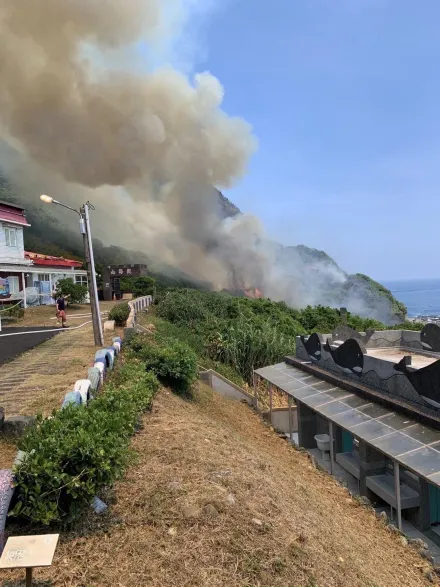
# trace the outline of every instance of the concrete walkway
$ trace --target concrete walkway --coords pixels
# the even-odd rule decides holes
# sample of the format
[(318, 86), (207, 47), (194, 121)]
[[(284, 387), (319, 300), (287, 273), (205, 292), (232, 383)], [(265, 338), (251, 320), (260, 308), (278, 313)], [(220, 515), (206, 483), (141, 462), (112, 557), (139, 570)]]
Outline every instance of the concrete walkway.
[[(5, 410), (8, 417), (19, 415), (33, 415), (40, 411), (47, 414), (54, 408), (59, 408), (65, 393), (79, 377), (83, 377), (85, 367), (89, 366), (93, 357), (94, 349), (92, 327), (88, 325), (81, 330), (61, 332), (53, 338), (0, 367), (0, 404)], [(9, 338), (19, 338), (25, 335)]]

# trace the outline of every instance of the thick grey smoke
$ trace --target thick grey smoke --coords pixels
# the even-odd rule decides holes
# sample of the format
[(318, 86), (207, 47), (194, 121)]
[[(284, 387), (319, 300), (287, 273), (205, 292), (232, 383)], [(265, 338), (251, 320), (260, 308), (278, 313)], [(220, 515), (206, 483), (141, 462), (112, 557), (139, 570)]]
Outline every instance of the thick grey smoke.
[[(248, 123), (238, 118), (229, 117), (220, 109), (224, 91), (217, 79), (207, 73), (196, 75), (192, 84), (178, 72), (169, 68), (158, 69), (142, 75), (108, 68), (108, 53), (98, 60), (99, 51), (131, 47), (146, 37), (150, 48), (166, 34), (164, 20), (171, 10), (178, 11), (178, 2), (154, 0), (40, 0), (37, 4), (26, 0), (2, 0), (0, 7), (0, 79), (0, 115), (3, 137), (13, 141), (27, 157), (43, 170), (48, 188), (57, 185), (67, 197), (78, 198), (80, 190), (74, 187), (94, 188), (93, 199), (99, 206), (101, 230), (107, 230), (106, 240), (142, 244), (147, 253), (152, 252), (216, 284), (227, 286), (231, 270), (225, 263), (237, 247), (247, 246), (249, 239), (238, 235), (238, 228), (224, 226), (218, 221), (213, 185), (228, 187), (241, 177), (256, 143)], [(238, 250), (240, 259), (256, 263), (254, 251), (250, 250), (248, 260), (244, 250)], [(216, 242), (211, 255), (205, 251), (207, 240)], [(249, 220), (244, 219), (244, 231), (249, 229)], [(218, 244), (225, 241), (225, 250)]]
[[(260, 286), (266, 295), (298, 305), (322, 301), (321, 281), (328, 281), (335, 269), (322, 263), (311, 279), (301, 259), (291, 258), (288, 272), (276, 246), (268, 242), (257, 219), (244, 215), (222, 220), (219, 214), (218, 192), (211, 186), (228, 187), (241, 178), (256, 145), (250, 126), (240, 118), (229, 117), (222, 111), (223, 89), (218, 80), (208, 73), (198, 74), (191, 80), (169, 67), (137, 72), (114, 66), (121, 63), (117, 55), (136, 55), (141, 43), (146, 43), (147, 58), (167, 41), (169, 14), (178, 15), (184, 10), (184, 0), (0, 0), (0, 137), (21, 154), (9, 162), (8, 169), (25, 193), (36, 199), (41, 191), (74, 204), (90, 199), (98, 208), (94, 218), (94, 233), (105, 243), (141, 250), (219, 288)], [(177, 19), (173, 17), (171, 31), (175, 31)], [(335, 280), (345, 280), (340, 270)]]

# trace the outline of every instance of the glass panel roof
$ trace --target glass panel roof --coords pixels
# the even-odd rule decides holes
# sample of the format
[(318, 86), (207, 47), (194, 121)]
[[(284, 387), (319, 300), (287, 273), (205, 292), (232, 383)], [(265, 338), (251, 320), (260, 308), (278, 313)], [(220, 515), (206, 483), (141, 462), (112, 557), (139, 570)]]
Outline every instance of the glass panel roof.
[(293, 398), (301, 402), (353, 434), (432, 483), (440, 486), (440, 431), (419, 423), (404, 415), (390, 411), (380, 405), (338, 387), (285, 363), (256, 370), (256, 374), (284, 391)]

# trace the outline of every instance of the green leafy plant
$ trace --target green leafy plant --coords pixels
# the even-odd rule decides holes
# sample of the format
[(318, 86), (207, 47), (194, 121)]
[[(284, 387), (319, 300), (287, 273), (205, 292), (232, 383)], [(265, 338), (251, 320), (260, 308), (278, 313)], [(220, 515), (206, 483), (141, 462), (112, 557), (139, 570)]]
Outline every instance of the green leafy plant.
[(87, 285), (74, 282), (72, 278), (66, 278), (58, 281), (56, 293), (54, 295), (55, 298), (58, 298), (61, 294), (65, 297), (69, 296), (68, 297), (68, 302), (72, 304), (80, 304), (85, 302), (87, 296), (88, 290)]
[(12, 514), (29, 519), (33, 522), (48, 525), (55, 522), (69, 523), (78, 518), (81, 512), (102, 489), (112, 485), (123, 473), (129, 458), (129, 441), (136, 428), (139, 415), (148, 408), (158, 388), (158, 381), (152, 373), (147, 373), (141, 364), (131, 364), (122, 368), (107, 389), (87, 407), (73, 405), (53, 413), (51, 418), (43, 419), (39, 417), (35, 425), (27, 431), (19, 447), (26, 453), (25, 459), (16, 469), (17, 501)]
[(207, 341), (207, 351), (211, 358), (231, 366), (251, 385), (254, 371), (252, 370), (281, 361), (285, 355), (294, 354), (295, 348), (295, 339), (280, 332), (278, 328), (267, 322), (258, 323), (242, 318), (231, 324), (227, 324), (218, 332), (212, 334)]
[(197, 357), (196, 353), (185, 343), (173, 338), (162, 338), (159, 336), (153, 340), (150, 336), (138, 334), (131, 338), (129, 344), (131, 348), (139, 359), (143, 361), (146, 369), (155, 373), (161, 382), (170, 387), (175, 391), (184, 394), (188, 394), (192, 385), (198, 376)]
[(0, 315), (1, 318), (22, 318), (24, 315), (24, 309), (19, 305), (14, 305), (9, 308), (4, 308), (0, 307), (1, 312)]
[(132, 279), (132, 290), (133, 298), (136, 298), (148, 295), (154, 295), (154, 291), (156, 282), (155, 278), (144, 276), (140, 277)]
[(130, 308), (127, 301), (117, 305), (113, 307), (109, 313), (109, 320), (114, 320), (117, 326), (123, 326), (125, 325), (130, 313)]
[[(342, 322), (340, 311), (334, 308), (322, 306), (309, 306), (300, 310), (289, 307), (285, 302), (277, 302), (267, 299), (250, 299), (231, 296), (227, 293), (207, 292), (191, 289), (174, 288), (167, 291), (159, 297), (156, 314), (160, 324), (160, 330), (187, 342), (197, 354), (204, 366), (225, 365), (251, 384), (251, 370), (278, 361), (285, 355), (294, 353), (296, 336), (313, 332), (330, 333)], [(378, 330), (397, 328), (420, 330), (422, 325), (406, 322), (398, 326), (391, 327), (374, 319), (361, 317), (348, 313), (347, 322), (349, 326), (361, 332), (371, 329)]]

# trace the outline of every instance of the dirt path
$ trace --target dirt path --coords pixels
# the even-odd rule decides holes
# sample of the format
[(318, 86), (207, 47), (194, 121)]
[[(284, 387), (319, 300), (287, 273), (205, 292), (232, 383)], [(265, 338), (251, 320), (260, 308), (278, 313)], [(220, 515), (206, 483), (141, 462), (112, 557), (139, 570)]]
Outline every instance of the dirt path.
[(402, 545), (398, 536), (391, 534), (371, 512), (357, 503), (331, 478), (315, 469), (305, 454), (296, 451), (263, 424), (247, 406), (224, 400), (201, 385), (195, 402), (186, 402), (164, 390), (158, 397), (152, 414), (144, 418), (145, 427), (133, 441), (140, 458), (116, 489), (117, 503), (106, 520), (93, 521), (96, 529), (81, 537), (62, 537), (52, 569), (38, 571), (38, 579), (51, 579), (54, 586), (85, 587), (91, 586), (212, 587), (278, 586), (301, 587), (415, 587), (432, 584), (423, 576), (431, 568), (416, 552)]

